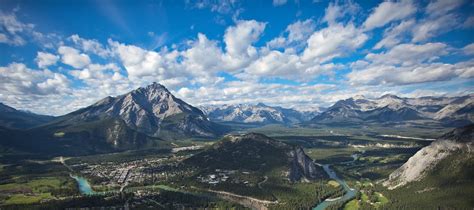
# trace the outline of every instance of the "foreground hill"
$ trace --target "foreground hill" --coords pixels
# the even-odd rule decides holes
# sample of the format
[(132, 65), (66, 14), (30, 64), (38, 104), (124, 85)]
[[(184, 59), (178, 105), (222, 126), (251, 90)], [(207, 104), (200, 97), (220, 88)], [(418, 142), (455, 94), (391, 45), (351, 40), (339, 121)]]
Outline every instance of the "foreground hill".
[(385, 195), (394, 201), (386, 208), (393, 209), (472, 209), (474, 206), (474, 174), (474, 155), (472, 151), (474, 144), (474, 125), (472, 125), (456, 129), (442, 136), (428, 146), (423, 148), (414, 155), (404, 164), (399, 168), (389, 175), (389, 179), (383, 183), (389, 190), (385, 190)]
[(55, 118), (52, 116), (40, 115), (29, 112), (21, 111), (14, 108), (6, 105), (0, 102), (0, 126), (7, 128), (18, 129), (26, 129), (34, 127), (48, 122)]
[[(468, 126), (456, 129), (442, 136), (428, 146), (423, 148), (414, 155), (402, 166), (391, 174), (388, 180), (383, 184), (393, 189), (403, 186), (411, 182), (423, 180), (423, 178), (431, 174), (441, 172), (438, 170), (451, 170), (451, 173), (462, 172), (469, 172), (469, 168), (462, 167), (467, 164), (474, 165), (474, 155), (471, 150), (474, 148), (474, 123)], [(439, 164), (447, 159), (457, 160), (455, 162), (451, 162), (449, 166)]]
[(186, 160), (185, 163), (195, 166), (206, 171), (212, 171), (216, 169), (237, 170), (259, 171), (263, 173), (276, 169), (283, 169), (287, 179), (292, 182), (314, 180), (326, 177), (326, 174), (322, 168), (314, 163), (311, 158), (306, 155), (301, 147), (295, 147), (270, 138), (262, 134), (252, 133), (242, 135), (228, 135), (219, 142), (215, 144), (210, 148)]
[(203, 106), (202, 109), (210, 119), (217, 121), (233, 122), (246, 123), (265, 124), (280, 123), (284, 124), (297, 123), (309, 120), (315, 116), (318, 112), (316, 110), (312, 111), (300, 111), (293, 109), (271, 106), (266, 105), (261, 103), (255, 105), (247, 104), (225, 105), (221, 105)]
[(367, 122), (380, 123), (406, 122), (420, 120), (431, 121), (435, 121), (448, 126), (461, 126), (474, 122), (474, 112), (473, 108), (474, 100), (474, 95), (470, 95), (459, 97), (431, 97), (409, 98), (404, 98), (393, 95), (386, 95), (375, 99), (369, 99), (359, 96), (339, 101), (322, 113), (313, 118), (309, 123), (340, 124), (350, 124)]

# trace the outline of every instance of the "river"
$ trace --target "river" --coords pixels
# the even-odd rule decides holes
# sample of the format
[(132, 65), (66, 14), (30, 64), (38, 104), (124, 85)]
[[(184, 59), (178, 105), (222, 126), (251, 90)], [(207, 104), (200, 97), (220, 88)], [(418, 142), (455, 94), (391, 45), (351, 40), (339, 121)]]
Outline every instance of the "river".
[(84, 178), (79, 176), (71, 175), (70, 176), (74, 179), (75, 179), (79, 187), (80, 193), (84, 195), (92, 195), (96, 193), (91, 187), (88, 181)]
[[(346, 182), (338, 177), (334, 170), (330, 169), (330, 165), (328, 164), (323, 164), (325, 165), (321, 165), (330, 178), (333, 179), (339, 183), (343, 188), (346, 192), (342, 197), (340, 197), (333, 199), (327, 199), (312, 209), (315, 210), (323, 210), (327, 208), (329, 206), (338, 202), (344, 202), (354, 198), (356, 195), (357, 191), (354, 189), (349, 187)], [(350, 156), (354, 159), (351, 161), (344, 162), (344, 164), (350, 163), (354, 163), (358, 158), (360, 156), (356, 153)]]

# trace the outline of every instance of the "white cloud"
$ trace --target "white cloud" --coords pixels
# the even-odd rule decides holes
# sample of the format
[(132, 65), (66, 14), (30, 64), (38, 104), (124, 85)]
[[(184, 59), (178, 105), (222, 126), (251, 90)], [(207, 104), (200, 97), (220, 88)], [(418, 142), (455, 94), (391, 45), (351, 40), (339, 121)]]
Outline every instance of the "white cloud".
[(440, 34), (451, 30), (459, 25), (459, 18), (454, 14), (447, 14), (433, 19), (429, 18), (421, 20), (413, 29), (413, 35), (412, 42), (418, 42), (425, 41)]
[(302, 21), (299, 20), (287, 26), (285, 32), (286, 37), (280, 36), (275, 38), (266, 43), (268, 48), (288, 48), (289, 46), (297, 48), (305, 47), (303, 46), (306, 45), (306, 41), (309, 37), (314, 31), (316, 27), (316, 23), (311, 19), (306, 20)]
[(257, 49), (251, 44), (258, 40), (263, 32), (265, 28), (266, 23), (258, 22), (254, 20), (250, 20), (246, 21), (238, 21), (236, 26), (231, 26), (226, 29), (224, 37), (225, 47), (226, 50), (225, 61), (231, 68), (238, 68), (242, 66), (247, 64), (249, 60), (254, 59), (257, 55)]
[(10, 95), (19, 96), (17, 97), (32, 95), (46, 95), (57, 94), (62, 93), (68, 90), (69, 82), (65, 76), (61, 74), (52, 72), (48, 70), (34, 70), (26, 67), (26, 65), (21, 63), (12, 63), (4, 67), (0, 67), (0, 89), (2, 93), (7, 93)]
[(370, 30), (379, 27), (381, 27), (393, 21), (400, 20), (404, 19), (404, 18), (408, 17), (416, 12), (416, 7), (408, 0), (404, 0), (399, 2), (394, 2), (386, 1), (379, 4), (366, 20), (364, 23), (365, 30)]
[(300, 41), (306, 40), (314, 31), (316, 27), (315, 23), (312, 19), (308, 19), (304, 21), (298, 21), (287, 26), (286, 31), (288, 34), (288, 40), (289, 42)]
[(430, 2), (426, 8), (426, 14), (433, 17), (436, 16), (441, 16), (446, 14), (460, 7), (465, 1), (466, 0), (435, 0)]
[(472, 44), (469, 44), (464, 47), (463, 47), (462, 51), (463, 49), (464, 54), (469, 55), (474, 55), (474, 43), (470, 43)]
[(39, 68), (45, 68), (52, 65), (56, 64), (59, 59), (59, 56), (50, 53), (42, 52), (38, 52), (37, 55), (36, 59), (35, 59)]
[(314, 33), (311, 36), (307, 41), (308, 46), (304, 51), (302, 58), (303, 61), (316, 60), (319, 62), (327, 61), (333, 58), (342, 56), (362, 46), (369, 37), (351, 23), (344, 26), (341, 24), (335, 24)]
[(464, 63), (451, 64), (435, 63), (416, 65), (418, 66), (399, 67), (387, 65), (380, 65), (370, 66), (364, 70), (354, 71), (348, 74), (349, 82), (353, 85), (359, 85), (363, 84), (368, 85), (401, 85), (417, 83), (422, 83), (438, 81), (446, 81), (457, 77), (464, 78), (470, 78), (474, 77), (474, 62), (462, 62)]
[(236, 2), (235, 0), (220, 0), (214, 1), (204, 0), (202, 1), (197, 1), (195, 4), (196, 7), (200, 9), (205, 8), (210, 8), (212, 12), (213, 11), (221, 13), (227, 13), (231, 11), (234, 6)]
[(387, 52), (384, 52), (377, 54), (370, 53), (366, 55), (366, 59), (374, 63), (381, 64), (401, 65), (405, 66), (420, 63), (427, 61), (431, 62), (448, 53), (448, 45), (441, 43), (427, 43), (422, 45), (410, 44), (401, 44), (394, 47)]
[(186, 69), (190, 74), (207, 74), (212, 73), (218, 70), (223, 70), (223, 65), (221, 57), (223, 56), (220, 48), (218, 47), (217, 42), (210, 40), (203, 34), (199, 33), (197, 40), (190, 43), (190, 48), (182, 52), (183, 59), (182, 63)]
[(403, 21), (397, 25), (393, 27), (388, 28), (384, 31), (384, 35), (383, 39), (378, 42), (374, 47), (374, 49), (389, 48), (394, 46), (398, 44), (402, 41), (402, 39), (407, 33), (411, 31), (411, 30), (415, 25), (416, 21), (414, 19), (410, 19), (410, 20)]
[(25, 45), (26, 41), (22, 34), (25, 32), (32, 32), (35, 25), (31, 24), (26, 24), (19, 21), (14, 13), (8, 14), (6, 14), (0, 11), (0, 33), (1, 31), (0, 39), (0, 43), (4, 43), (9, 45), (18, 46)]
[(61, 56), (61, 59), (63, 63), (71, 66), (75, 68), (82, 68), (90, 64), (91, 62), (90, 58), (87, 54), (81, 53), (78, 50), (71, 47), (65, 46), (61, 46), (58, 48), (58, 52)]
[(452, 64), (437, 62), (439, 58), (449, 53), (450, 49), (446, 44), (440, 43), (427, 43), (422, 45), (410, 44), (401, 44), (394, 47), (388, 51), (377, 54), (370, 53), (366, 56), (364, 61), (359, 61), (352, 64), (353, 71), (347, 75), (350, 84), (355, 85), (375, 85), (392, 86), (450, 80), (456, 78), (472, 78), (474, 75), (474, 60)]
[(273, 0), (273, 5), (276, 6), (281, 6), (286, 4), (287, 2), (287, 0)]
[(117, 42), (109, 41), (109, 42), (112, 47), (115, 54), (119, 57), (127, 71), (129, 77), (133, 79), (138, 79), (143, 76), (156, 76), (159, 74), (164, 74), (165, 70), (163, 67), (163, 57), (158, 52), (152, 51), (148, 51), (141, 48), (133, 45), (129, 45), (121, 44)]
[(351, 1), (347, 1), (341, 4), (339, 3), (341, 2), (330, 2), (328, 6), (325, 10), (325, 14), (323, 18), (323, 20), (329, 24), (329, 25), (337, 23), (339, 19), (344, 17), (344, 16), (348, 14), (353, 15), (357, 13), (360, 9), (360, 7), (358, 4)]
[(70, 41), (71, 39), (75, 45), (79, 47), (82, 51), (86, 52), (93, 53), (102, 57), (107, 57), (110, 53), (108, 50), (103, 47), (103, 45), (96, 40), (85, 39), (76, 34), (73, 35), (69, 37)]
[(470, 16), (464, 21), (463, 26), (465, 28), (470, 28), (474, 27), (474, 15)]

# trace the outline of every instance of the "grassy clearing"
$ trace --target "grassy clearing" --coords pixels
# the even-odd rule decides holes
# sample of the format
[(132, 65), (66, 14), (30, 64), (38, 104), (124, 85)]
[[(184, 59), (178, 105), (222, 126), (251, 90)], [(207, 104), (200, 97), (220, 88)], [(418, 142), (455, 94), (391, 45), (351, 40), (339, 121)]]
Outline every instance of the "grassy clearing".
[(65, 133), (66, 132), (57, 132), (53, 134), (55, 136), (53, 137), (58, 137), (59, 138), (64, 137)]
[(0, 191), (19, 189), (28, 189), (32, 191), (33, 192), (38, 193), (45, 192), (51, 189), (60, 188), (61, 186), (62, 180), (56, 177), (44, 177), (46, 178), (42, 178), (29, 181), (25, 183), (12, 183), (0, 185)]
[(329, 182), (328, 180), (328, 185), (332, 186), (333, 187), (339, 187), (340, 185), (337, 181), (331, 180)]
[(377, 197), (377, 203), (381, 205), (383, 205), (389, 202), (389, 200), (382, 194), (378, 192), (375, 193)]
[(316, 161), (326, 159), (330, 157), (343, 157), (352, 158), (350, 157), (353, 153), (359, 151), (355, 148), (348, 147), (346, 148), (309, 148), (305, 150), (306, 154)]
[(364, 192), (362, 192), (361, 195), (361, 201), (364, 202), (368, 202), (369, 200), (369, 199), (368, 195)]
[(347, 210), (358, 210), (359, 208), (359, 201), (355, 199), (354, 199), (350, 201), (344, 206), (344, 208), (342, 209)]
[(51, 199), (54, 197), (50, 194), (52, 193), (39, 193), (41, 194), (34, 195), (30, 195), (16, 194), (8, 198), (4, 203), (8, 205), (13, 204), (28, 204), (37, 203), (45, 199)]

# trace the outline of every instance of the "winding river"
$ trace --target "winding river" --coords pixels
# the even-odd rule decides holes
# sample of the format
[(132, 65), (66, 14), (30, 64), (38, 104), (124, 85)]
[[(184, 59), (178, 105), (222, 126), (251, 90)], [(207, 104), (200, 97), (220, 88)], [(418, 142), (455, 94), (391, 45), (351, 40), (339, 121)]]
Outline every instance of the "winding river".
[(357, 192), (355, 189), (349, 187), (346, 182), (338, 177), (334, 171), (335, 170), (330, 169), (330, 165), (328, 164), (324, 164), (326, 165), (322, 165), (323, 168), (332, 180), (333, 179), (339, 183), (343, 188), (346, 192), (342, 197), (340, 197), (332, 199), (327, 199), (312, 209), (315, 210), (323, 210), (327, 208), (329, 206), (338, 202), (344, 202), (349, 200), (355, 197)]

